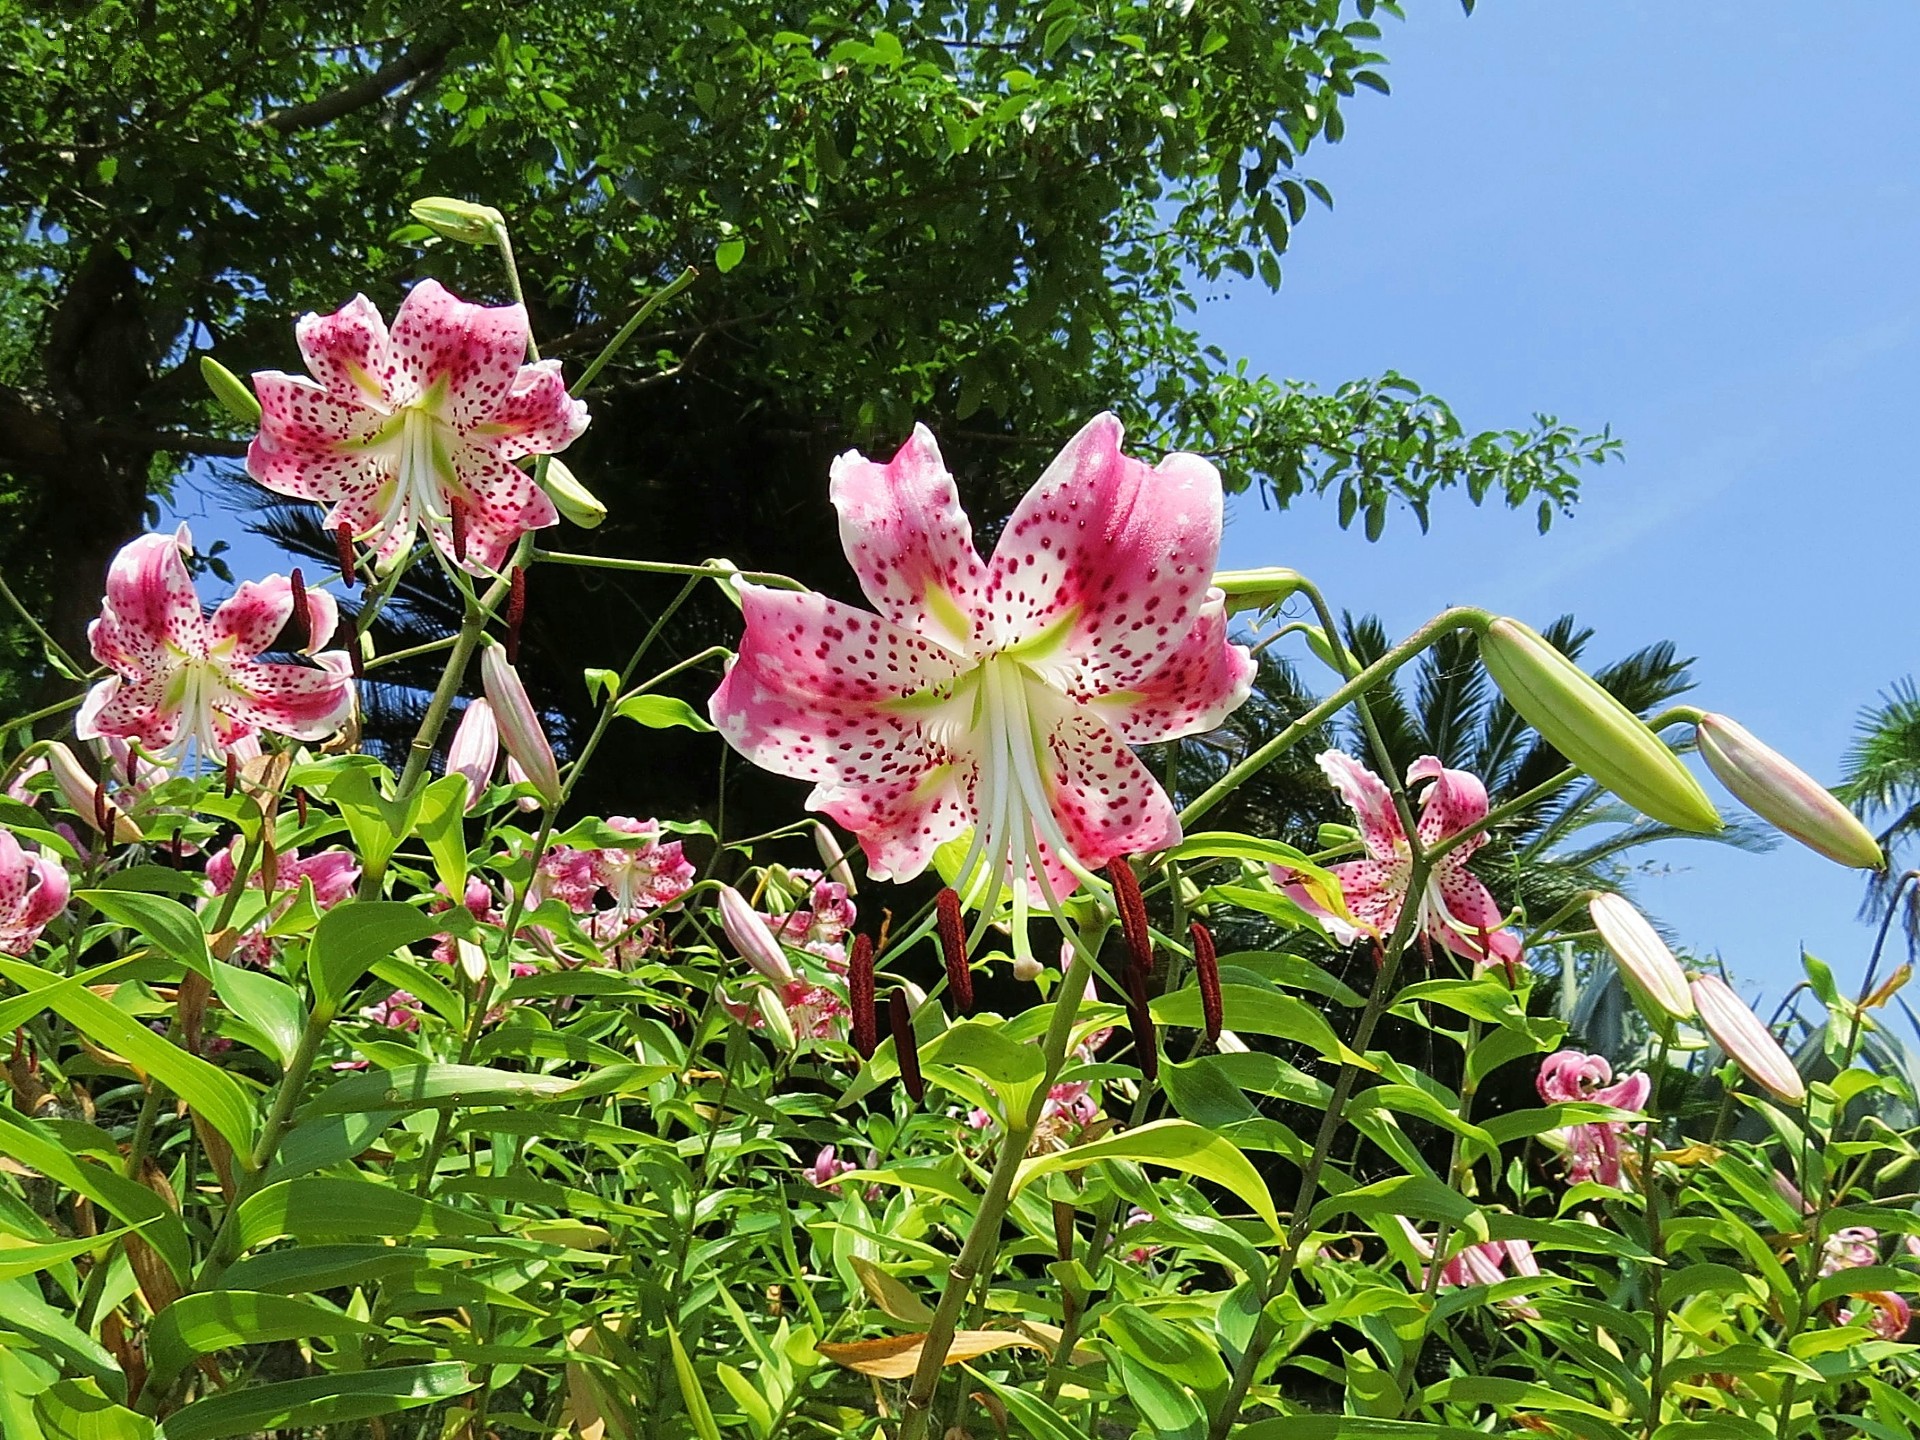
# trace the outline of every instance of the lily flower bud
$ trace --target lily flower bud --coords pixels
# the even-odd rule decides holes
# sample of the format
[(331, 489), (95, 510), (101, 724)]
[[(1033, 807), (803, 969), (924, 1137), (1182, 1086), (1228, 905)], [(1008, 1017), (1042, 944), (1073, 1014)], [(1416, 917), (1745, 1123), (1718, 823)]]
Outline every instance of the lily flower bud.
[(208, 355), (201, 355), (199, 359), (200, 373), (217, 402), (236, 419), (247, 425), (259, 426), (262, 415), (262, 408), (257, 398), (239, 377)]
[(448, 747), (444, 773), (464, 775), (468, 783), (467, 811), (472, 811), (494, 774), (499, 757), (499, 731), (490, 703), (485, 698), (477, 698), (468, 703)]
[(1640, 719), (1540, 635), (1518, 621), (1502, 618), (1491, 621), (1480, 636), (1481, 659), (1512, 708), (1573, 765), (1650, 818), (1686, 831), (1711, 834), (1723, 829), (1723, 822), (1685, 765)]
[(490, 645), (482, 652), (481, 665), (484, 692), (491, 706), (500, 737), (509, 755), (517, 760), (544, 801), (550, 806), (558, 806), (562, 794), (556, 759), (524, 686), (500, 646)]
[(444, 238), (471, 245), (492, 244), (505, 225), (504, 217), (497, 209), (453, 198), (435, 196), (412, 202), (410, 212), (415, 219)]
[(1596, 930), (1613, 957), (1630, 994), (1653, 1025), (1664, 1029), (1670, 1019), (1691, 1019), (1695, 1012), (1684, 970), (1644, 916), (1623, 897), (1605, 892), (1592, 895), (1588, 908)]
[(577, 479), (571, 470), (557, 457), (549, 457), (544, 474), (544, 488), (560, 514), (574, 524), (586, 529), (597, 528), (608, 515), (607, 507)]
[(796, 977), (777, 939), (761, 917), (755, 913), (747, 900), (734, 887), (722, 886), (719, 891), (719, 908), (723, 930), (744, 959), (766, 979), (782, 984), (792, 982)]
[(1695, 728), (1698, 747), (1709, 768), (1743, 804), (1787, 835), (1837, 863), (1869, 870), (1884, 869), (1886, 862), (1880, 846), (1860, 820), (1819, 783), (1725, 715), (1710, 713), (1701, 716)]
[(105, 798), (102, 785), (81, 766), (73, 752), (64, 743), (52, 742), (44, 750), (48, 770), (52, 775), (68, 809), (95, 830), (105, 832), (110, 828), (112, 839), (120, 843), (132, 843), (143, 839), (141, 830), (124, 811)]
[(814, 822), (813, 835), (826, 878), (836, 881), (844, 886), (849, 897), (858, 894), (853, 868), (833, 831), (825, 823)]
[(1703, 1024), (1714, 1040), (1748, 1077), (1782, 1102), (1792, 1105), (1803, 1104), (1807, 1095), (1805, 1084), (1786, 1052), (1758, 1017), (1718, 975), (1705, 974), (1693, 977), (1690, 989)]

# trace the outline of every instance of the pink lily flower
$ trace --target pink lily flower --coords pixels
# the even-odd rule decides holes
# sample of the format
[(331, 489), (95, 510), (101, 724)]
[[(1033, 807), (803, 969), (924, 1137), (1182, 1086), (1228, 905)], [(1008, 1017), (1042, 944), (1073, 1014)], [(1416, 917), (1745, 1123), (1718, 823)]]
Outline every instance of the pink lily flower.
[(982, 561), (933, 436), (921, 426), (886, 465), (849, 451), (833, 464), (831, 492), (849, 559), (877, 616), (819, 595), (741, 585), (746, 634), (710, 707), (715, 725), (736, 749), (767, 770), (815, 782), (808, 804), (858, 836), (875, 879), (916, 877), (939, 845), (973, 828), (958, 887), (965, 893), (987, 871), (993, 895), (1010, 882), (1018, 912), (1033, 898), (1058, 901), (1114, 856), (1161, 849), (1181, 838), (1173, 803), (1129, 747), (1212, 730), (1247, 697), (1255, 667), (1246, 649), (1227, 643), (1224, 596), (1211, 585), (1223, 521), (1220, 477), (1203, 458), (1175, 453), (1153, 468), (1122, 453), (1120, 421), (1103, 413), (1071, 440), (1017, 507), (989, 564)]
[(61, 912), (69, 897), (69, 878), (57, 858), (21, 846), (11, 832), (0, 830), (0, 952), (15, 956), (27, 954), (47, 924)]
[(660, 827), (656, 820), (643, 821), (615, 815), (606, 819), (607, 828), (646, 838), (646, 843), (634, 847), (604, 848), (591, 852), (589, 864), (593, 880), (612, 895), (614, 913), (622, 927), (635, 917), (676, 904), (692, 886), (697, 874), (679, 841), (659, 839)]
[[(1636, 1112), (1644, 1108), (1652, 1088), (1647, 1074), (1636, 1071), (1613, 1083), (1611, 1065), (1604, 1057), (1564, 1049), (1546, 1058), (1537, 1077), (1538, 1092), (1547, 1103), (1584, 1101)], [(1568, 1146), (1567, 1180), (1571, 1185), (1591, 1181), (1620, 1189), (1622, 1178), (1622, 1144), (1629, 1132), (1626, 1122), (1604, 1121), (1566, 1127), (1561, 1133)]]
[[(1440, 1267), (1439, 1282), (1440, 1286), (1458, 1288), (1476, 1285), (1493, 1285), (1507, 1278), (1505, 1269), (1510, 1268), (1514, 1277), (1538, 1276), (1542, 1272), (1528, 1240), (1517, 1239), (1506, 1241), (1489, 1241), (1465, 1247)], [(1404, 1216), (1396, 1218), (1421, 1259), (1431, 1262), (1434, 1257), (1433, 1243), (1420, 1233)], [(1515, 1316), (1538, 1320), (1538, 1312), (1524, 1302), (1506, 1301)], [(1424, 1288), (1428, 1272), (1423, 1268), (1420, 1283)]]
[(837, 1189), (840, 1176), (860, 1168), (857, 1164), (837, 1158), (836, 1146), (827, 1145), (822, 1147), (813, 1163), (806, 1172), (808, 1179), (817, 1187), (828, 1189)]
[[(191, 741), (207, 762), (256, 753), (262, 731), (315, 741), (334, 733), (353, 711), (353, 684), (342, 651), (315, 656), (319, 667), (262, 662), (256, 657), (273, 646), (293, 611), (291, 582), (280, 574), (244, 583), (207, 618), (183, 559), (193, 542), (185, 524), (174, 535), (143, 535), (122, 548), (110, 568), (102, 614), (88, 629), (93, 655), (116, 673), (92, 688), (76, 717), (76, 734), (84, 740), (118, 736), (176, 764)], [(338, 621), (336, 604), (324, 591), (308, 590), (307, 654), (312, 654), (329, 639)]]
[(362, 1008), (360, 1014), (363, 1019), (388, 1028), (410, 1032), (418, 1032), (424, 1014), (416, 997), (403, 990), (396, 990), (383, 1000)]
[(371, 541), (381, 562), (390, 562), (410, 549), (420, 525), (444, 556), (472, 570), (498, 569), (521, 534), (559, 521), (554, 504), (516, 460), (561, 451), (587, 427), (586, 405), (568, 396), (558, 361), (524, 364), (530, 334), (523, 306), (488, 307), (464, 303), (429, 278), (414, 287), (400, 306), (390, 334), (374, 304), (359, 295), (332, 315), (307, 314), (296, 325), (297, 342), (313, 379), (270, 370), (252, 376), (262, 408), (261, 430), (248, 449), (247, 468), (255, 480), (277, 493), (330, 505), (323, 522), (331, 532), (346, 524), (358, 540)]
[[(1368, 858), (1331, 866), (1353, 922), (1331, 912), (1285, 866), (1270, 866), (1276, 884), (1318, 920), (1339, 945), (1392, 933), (1407, 899), (1412, 855), (1389, 789), (1372, 771), (1338, 750), (1320, 754), (1318, 764), (1358, 818)], [(1450, 850), (1432, 867), (1419, 903), (1419, 932), (1477, 964), (1515, 965), (1521, 955), (1518, 939), (1506, 929), (1503, 911), (1482, 882), (1467, 867), (1468, 858), (1486, 842), (1484, 832)], [(1431, 782), (1422, 802), (1416, 834), (1424, 847), (1452, 838), (1484, 819), (1490, 806), (1484, 784), (1472, 773), (1444, 768), (1434, 756), (1420, 757), (1406, 772), (1409, 787)]]
[(1898, 1293), (1886, 1291), (1859, 1292), (1856, 1298), (1865, 1301), (1871, 1313), (1864, 1316), (1856, 1309), (1850, 1308), (1841, 1312), (1838, 1317), (1841, 1324), (1862, 1324), (1884, 1340), (1899, 1341), (1904, 1338), (1912, 1320), (1909, 1302)]
[[(1143, 1265), (1150, 1261), (1163, 1247), (1157, 1244), (1139, 1244), (1126, 1251), (1124, 1258), (1130, 1264)], [(1121, 1227), (1123, 1231), (1139, 1225), (1153, 1223), (1156, 1217), (1143, 1208), (1136, 1206), (1131, 1208)]]
[(1824, 1277), (1845, 1269), (1879, 1264), (1879, 1232), (1874, 1227), (1852, 1226), (1836, 1230), (1825, 1242), (1819, 1274)]

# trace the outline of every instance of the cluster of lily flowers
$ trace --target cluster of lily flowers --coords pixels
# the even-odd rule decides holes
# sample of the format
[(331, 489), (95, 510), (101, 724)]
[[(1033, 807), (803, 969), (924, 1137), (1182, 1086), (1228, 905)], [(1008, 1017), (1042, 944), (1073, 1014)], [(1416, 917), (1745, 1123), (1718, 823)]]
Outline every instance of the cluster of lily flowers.
[[(1175, 805), (1133, 748), (1212, 731), (1249, 695), (1256, 665), (1229, 635), (1224, 592), (1214, 583), (1224, 513), (1220, 475), (1204, 458), (1174, 453), (1153, 467), (1124, 453), (1120, 422), (1101, 414), (1073, 437), (1015, 509), (990, 560), (979, 556), (953, 478), (924, 427), (884, 464), (850, 451), (834, 463), (830, 485), (843, 543), (871, 611), (808, 592), (737, 583), (745, 633), (709, 708), (725, 740), (762, 768), (813, 783), (808, 805), (857, 836), (873, 879), (912, 880), (952, 841), (964, 849), (950, 888), (983, 927), (1005, 922), (1020, 974), (1037, 973), (1027, 929), (1035, 906), (1060, 916), (1075, 889), (1115, 898), (1102, 869), (1179, 843)], [(390, 327), (365, 296), (295, 328), (308, 375), (255, 374), (261, 417), (246, 468), (268, 490), (324, 505), (348, 589), (361, 569), (390, 574), (421, 537), (450, 570), (499, 578), (531, 531), (559, 521), (553, 501), (522, 462), (562, 451), (589, 422), (554, 362), (529, 363), (525, 309), (466, 304), (428, 280), (412, 288)], [(42, 747), (38, 762), (82, 822), (113, 841), (142, 838), (125, 811), (169, 773), (249, 762), (269, 735), (313, 745), (351, 727), (362, 647), (328, 648), (342, 623), (338, 601), (297, 573), (248, 581), (207, 615), (187, 565), (193, 541), (185, 526), (132, 541), (113, 562), (89, 645), (107, 673), (79, 706), (74, 733), (99, 751), (98, 779), (64, 745)], [(1469, 868), (1490, 804), (1481, 779), (1425, 756), (1408, 768), (1420, 848), (1448, 847), (1413, 895), (1414, 851), (1387, 784), (1355, 760), (1330, 750), (1318, 762), (1357, 818), (1364, 857), (1332, 867), (1337, 898), (1281, 866), (1271, 876), (1338, 944), (1382, 940), (1413, 903), (1418, 942), (1513, 976), (1522, 948), (1498, 902)], [(846, 1036), (851, 874), (790, 872), (757, 909), (732, 888), (718, 894), (723, 926), (798, 1040)], [(690, 892), (694, 868), (654, 822), (614, 818), (634, 845), (544, 853), (526, 895), (530, 910), (557, 900), (615, 961), (659, 944), (655, 921)], [(1798, 1102), (1805, 1088), (1770, 1033), (1716, 976), (1686, 976), (1647, 923), (1618, 897), (1600, 897), (1593, 920), (1631, 986), (1656, 1014), (1701, 1022), (1730, 1058), (1776, 1097)], [(446, 756), (476, 806), (505, 758), (523, 804), (556, 808), (566, 796), (551, 745), (504, 646), (482, 649), (483, 695), (468, 700)], [(1838, 832), (1803, 777), (1729, 723), (1700, 723), (1701, 751), (1744, 800), (1800, 837)], [(22, 954), (66, 905), (70, 882), (59, 860), (0, 830), (0, 949)], [(270, 924), (304, 888), (322, 910), (354, 893), (361, 874), (348, 852), (286, 853), (248, 880), (270, 896), (234, 958), (268, 964)], [(1541, 1068), (1541, 1097), (1642, 1111), (1650, 1086), (1643, 1073), (1615, 1080), (1605, 1059), (1563, 1050)], [(1562, 1133), (1568, 1181), (1627, 1185), (1629, 1119), (1573, 1124)], [(1441, 1284), (1538, 1273), (1524, 1241), (1472, 1246), (1442, 1263)], [(1063, 1144), (1098, 1121), (1098, 1101), (1087, 1084), (1055, 1085), (1045, 1118)], [(419, 1002), (399, 991), (362, 1012), (377, 1025), (417, 1029)], [(205, 871), (216, 895), (234, 884), (236, 850), (214, 850)], [(502, 923), (489, 887), (477, 881), (459, 901), (484, 923)], [(829, 1146), (809, 1172), (824, 1187), (848, 1169)], [(768, 1024), (766, 1006), (726, 1001), (745, 1024)]]

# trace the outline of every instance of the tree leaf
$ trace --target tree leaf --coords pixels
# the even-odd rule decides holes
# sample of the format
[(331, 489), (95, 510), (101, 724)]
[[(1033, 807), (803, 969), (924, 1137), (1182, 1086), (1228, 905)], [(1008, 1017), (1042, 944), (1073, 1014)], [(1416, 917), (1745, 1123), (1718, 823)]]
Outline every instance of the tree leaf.
[(296, 1427), (308, 1430), (384, 1415), (453, 1398), (476, 1388), (463, 1365), (453, 1361), (356, 1372), (340, 1372), (263, 1385), (239, 1386), (189, 1404), (166, 1420), (166, 1440), (219, 1440), (271, 1430)]
[(1229, 1142), (1188, 1121), (1168, 1118), (1082, 1146), (1027, 1159), (1018, 1167), (1013, 1184), (1014, 1195), (1042, 1175), (1076, 1170), (1103, 1160), (1124, 1160), (1176, 1169), (1219, 1184), (1236, 1195), (1278, 1235), (1282, 1229), (1266, 1183), (1243, 1154)]

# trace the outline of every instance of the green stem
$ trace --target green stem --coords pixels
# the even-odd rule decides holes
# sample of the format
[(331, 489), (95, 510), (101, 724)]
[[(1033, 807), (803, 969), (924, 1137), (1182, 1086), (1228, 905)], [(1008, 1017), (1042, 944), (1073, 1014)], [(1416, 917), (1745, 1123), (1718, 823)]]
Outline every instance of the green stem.
[(1090, 946), (1075, 946), (1075, 955), (1060, 986), (1043, 1044), (1044, 1072), (1023, 1115), (1008, 1115), (993, 1170), (959, 1256), (951, 1268), (938, 1305), (923, 1337), (919, 1363), (902, 1414), (898, 1440), (924, 1440), (939, 1379), (968, 1293), (997, 1245), (1016, 1176), (1054, 1080), (1063, 1066), (1073, 1025), (1091, 972)]
[[(1663, 1293), (1665, 1261), (1658, 1177), (1653, 1156), (1657, 1120), (1651, 1116), (1641, 1130), (1641, 1184), (1645, 1198), (1650, 1259), (1648, 1267), (1650, 1313), (1648, 1439), (1660, 1428), (1665, 1388), (1666, 1307)], [(1663, 1032), (1654, 1070), (1658, 1084), (1666, 1079), (1670, 1037)], [(1658, 1105), (1657, 1093), (1650, 1097), (1650, 1110)]]
[(542, 550), (534, 550), (533, 557), (537, 561), (635, 573), (677, 575), (720, 580), (735, 579), (772, 588), (803, 590), (808, 588), (790, 577), (770, 572), (742, 571), (726, 564), (710, 563), (697, 565), (668, 562), (625, 559), (614, 557)]
[(0, 597), (6, 600), (45, 648), (51, 660), (68, 674), (69, 678), (78, 679), (86, 673), (51, 635), (7, 583), (4, 576), (0, 576)]
[(663, 304), (685, 290), (699, 274), (696, 268), (689, 266), (665, 286), (649, 297), (582, 372), (570, 388), (569, 393), (574, 398), (580, 397), (604, 367), (616, 357), (648, 317)]

